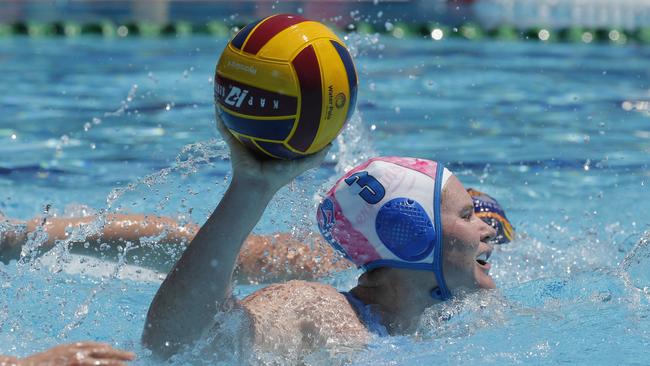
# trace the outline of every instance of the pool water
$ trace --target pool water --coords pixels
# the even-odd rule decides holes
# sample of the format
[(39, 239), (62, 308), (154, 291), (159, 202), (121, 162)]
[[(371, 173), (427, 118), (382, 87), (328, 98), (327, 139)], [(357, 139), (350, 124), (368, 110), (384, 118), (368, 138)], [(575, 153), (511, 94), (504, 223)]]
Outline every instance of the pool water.
[[(416, 336), (379, 338), (354, 358), (356, 364), (458, 364), (473, 361), (489, 364), (553, 363), (646, 364), (650, 335), (650, 204), (650, 106), (650, 47), (522, 43), (387, 38), (352, 34), (346, 40), (355, 57), (360, 79), (358, 110), (323, 166), (278, 193), (255, 232), (292, 231), (299, 234), (315, 230), (315, 199), (341, 172), (374, 155), (414, 156), (444, 161), (467, 185), (487, 192), (500, 200), (520, 236), (514, 243), (497, 247), (491, 261), (499, 290), (472, 294), (427, 311)], [(25, 219), (41, 215), (74, 215), (84, 212), (128, 212), (164, 214), (203, 222), (218, 202), (230, 176), (227, 155), (214, 126), (212, 92), (214, 65), (227, 40), (204, 37), (165, 39), (108, 39), (85, 37), (74, 39), (32, 39), (15, 37), (0, 40), (0, 86), (0, 210), (9, 216)], [(62, 245), (44, 258), (30, 257), (1, 267), (0, 354), (28, 354), (58, 343), (94, 338), (139, 352), (138, 365), (155, 364), (138, 343), (146, 312), (162, 276), (122, 260), (115, 262), (99, 262), (69, 254)], [(353, 286), (358, 273), (350, 270), (322, 280), (346, 290)], [(331, 364), (327, 356), (315, 355), (309, 363)], [(238, 285), (241, 297), (258, 287)], [(178, 250), (171, 250), (170, 261), (178, 256)]]

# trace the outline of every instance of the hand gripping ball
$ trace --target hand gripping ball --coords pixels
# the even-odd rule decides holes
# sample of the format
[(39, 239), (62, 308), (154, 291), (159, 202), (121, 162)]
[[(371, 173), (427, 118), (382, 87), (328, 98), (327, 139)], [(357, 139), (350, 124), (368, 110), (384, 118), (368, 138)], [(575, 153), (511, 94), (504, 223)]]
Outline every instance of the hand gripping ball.
[(262, 156), (285, 159), (293, 159), (318, 152), (335, 138), (354, 111), (357, 91), (357, 75), (353, 61), (345, 45), (332, 31), (322, 24), (296, 15), (281, 14), (268, 17), (247, 25), (230, 41), (220, 57), (215, 73), (214, 95), (218, 113), (232, 134), (246, 146)]

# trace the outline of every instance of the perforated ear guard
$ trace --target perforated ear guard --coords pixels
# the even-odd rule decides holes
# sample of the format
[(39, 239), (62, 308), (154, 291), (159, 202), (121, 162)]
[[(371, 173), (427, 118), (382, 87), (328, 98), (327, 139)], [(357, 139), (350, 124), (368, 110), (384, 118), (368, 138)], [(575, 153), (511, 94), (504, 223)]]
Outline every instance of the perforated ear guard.
[(395, 198), (385, 203), (379, 210), (375, 222), (375, 227), (379, 238), (388, 249), (399, 258), (408, 261), (416, 261), (427, 257), (431, 252), (435, 244), (436, 237), (435, 230), (432, 223), (423, 207), (417, 202), (408, 198)]

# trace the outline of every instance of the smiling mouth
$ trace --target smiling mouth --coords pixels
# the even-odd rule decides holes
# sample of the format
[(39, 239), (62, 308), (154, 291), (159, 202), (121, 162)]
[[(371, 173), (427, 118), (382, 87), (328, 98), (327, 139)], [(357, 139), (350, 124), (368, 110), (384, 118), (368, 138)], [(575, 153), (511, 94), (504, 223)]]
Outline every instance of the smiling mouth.
[(489, 266), (489, 264), (487, 261), (489, 258), (491, 254), (491, 252), (483, 252), (476, 257), (476, 262), (483, 267)]

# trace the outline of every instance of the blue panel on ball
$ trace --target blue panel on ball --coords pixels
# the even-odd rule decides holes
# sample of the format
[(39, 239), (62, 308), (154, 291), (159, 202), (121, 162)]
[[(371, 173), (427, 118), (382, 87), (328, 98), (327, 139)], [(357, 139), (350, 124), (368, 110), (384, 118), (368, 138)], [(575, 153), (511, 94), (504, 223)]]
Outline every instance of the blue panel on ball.
[(436, 238), (434, 227), (428, 215), (422, 206), (416, 201), (406, 198), (395, 198), (385, 203), (379, 210), (375, 223), (375, 227), (378, 237), (389, 250), (400, 259), (408, 261), (416, 261), (424, 259), (430, 254), (433, 249)]
[(255, 141), (259, 146), (267, 152), (271, 154), (280, 158), (287, 159), (293, 159), (305, 156), (306, 155), (295, 153), (288, 149), (281, 143), (277, 143), (261, 141)]
[(356, 103), (357, 91), (358, 86), (357, 83), (357, 76), (355, 68), (354, 63), (347, 49), (342, 45), (334, 41), (330, 41), (340, 56), (346, 70), (347, 75), (350, 94), (349, 108), (346, 117), (346, 122), (350, 118), (354, 111)]
[(237, 34), (232, 40), (231, 43), (235, 48), (240, 49), (248, 36), (255, 26), (263, 20), (264, 19), (261, 19), (249, 24), (239, 32)]
[(242, 136), (238, 136), (240, 137), (238, 138), (243, 145), (247, 147), (258, 157), (263, 159), (266, 158), (270, 158), (267, 154), (258, 147), (255, 144), (251, 139)]
[(295, 120), (294, 118), (290, 119), (276, 120), (265, 120), (240, 117), (230, 113), (224, 108), (219, 108), (221, 112), (220, 114), (226, 126), (237, 133), (249, 136), (258, 139), (264, 139), (282, 141), (286, 139), (292, 130)]

